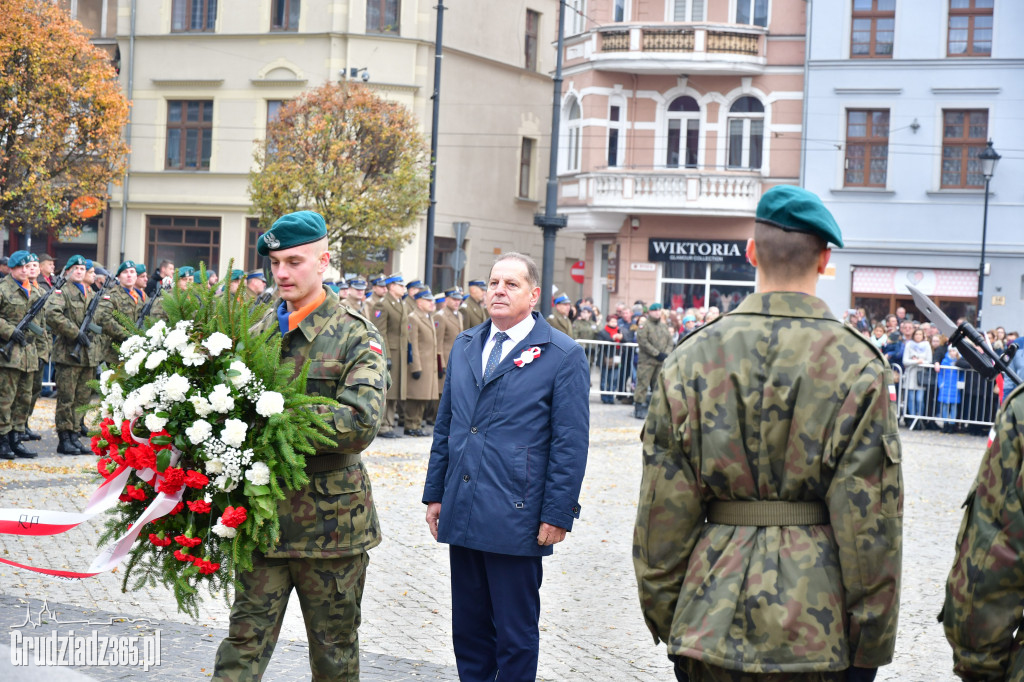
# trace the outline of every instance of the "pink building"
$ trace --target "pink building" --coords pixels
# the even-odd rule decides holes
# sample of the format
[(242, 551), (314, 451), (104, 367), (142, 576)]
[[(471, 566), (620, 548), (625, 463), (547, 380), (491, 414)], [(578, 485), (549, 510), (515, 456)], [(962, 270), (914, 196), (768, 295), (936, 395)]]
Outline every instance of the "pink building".
[(754, 275), (743, 254), (746, 239), (752, 236), (755, 207), (763, 191), (775, 184), (800, 182), (806, 25), (806, 0), (571, 0), (567, 5), (560, 166), (559, 212), (569, 215), (568, 230), (585, 233), (587, 240), (585, 290), (605, 312), (619, 302), (660, 301), (674, 309), (715, 305), (727, 312), (754, 289)]

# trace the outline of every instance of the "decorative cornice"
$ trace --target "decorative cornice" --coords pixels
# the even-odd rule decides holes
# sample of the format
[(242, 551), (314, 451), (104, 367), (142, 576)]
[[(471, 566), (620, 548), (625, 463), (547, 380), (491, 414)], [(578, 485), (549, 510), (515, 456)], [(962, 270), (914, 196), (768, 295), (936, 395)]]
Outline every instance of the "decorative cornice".
[(253, 86), (260, 87), (289, 87), (287, 86), (303, 87), (308, 83), (308, 79), (251, 79), (250, 81)]
[(834, 93), (838, 95), (878, 95), (893, 96), (902, 94), (903, 88), (861, 88), (849, 87), (834, 87)]
[(224, 79), (151, 79), (151, 82), (158, 87), (181, 87), (204, 88), (214, 88), (219, 87), (224, 83)]

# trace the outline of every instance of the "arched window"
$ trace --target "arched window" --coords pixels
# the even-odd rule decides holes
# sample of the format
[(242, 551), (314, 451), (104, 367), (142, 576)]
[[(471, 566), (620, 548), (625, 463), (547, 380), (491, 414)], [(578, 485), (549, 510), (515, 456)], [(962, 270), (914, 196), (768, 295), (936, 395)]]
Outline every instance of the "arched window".
[(564, 145), (565, 153), (564, 169), (568, 172), (577, 172), (580, 168), (581, 146), (582, 112), (578, 99), (573, 95), (567, 102), (564, 109), (565, 127), (565, 141)]
[(753, 96), (744, 96), (735, 101), (729, 110), (727, 168), (756, 170), (761, 168), (762, 162), (764, 122), (764, 105)]
[(667, 133), (667, 147), (666, 166), (670, 168), (678, 168), (681, 164), (688, 168), (697, 168), (699, 137), (699, 125), (700, 109), (695, 99), (689, 96), (681, 96), (674, 99), (668, 106), (667, 115), (668, 126)]

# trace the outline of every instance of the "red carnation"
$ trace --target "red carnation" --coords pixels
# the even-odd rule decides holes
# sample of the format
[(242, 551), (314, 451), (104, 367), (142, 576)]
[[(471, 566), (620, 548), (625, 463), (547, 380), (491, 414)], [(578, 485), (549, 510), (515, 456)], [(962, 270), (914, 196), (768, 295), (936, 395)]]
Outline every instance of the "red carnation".
[(149, 533), (149, 539), (152, 544), (159, 547), (165, 547), (171, 545), (171, 539), (161, 537), (162, 533), (158, 535), (158, 534)]
[(139, 470), (151, 469), (155, 470), (157, 466), (157, 461), (156, 456), (152, 448), (147, 443), (142, 443), (128, 448), (125, 457), (127, 464), (134, 469)]
[(92, 436), (90, 440), (90, 448), (95, 455), (99, 456), (103, 456), (103, 453), (110, 444), (99, 436)]
[(203, 488), (209, 483), (209, 479), (206, 475), (194, 470), (189, 470), (185, 477), (185, 485), (192, 488), (199, 489)]
[(223, 512), (220, 520), (223, 525), (232, 528), (236, 528), (246, 521), (247, 517), (246, 510), (242, 507), (235, 507), (227, 506)]
[(115, 464), (112, 469), (110, 465), (114, 464), (110, 458), (103, 458), (97, 461), (97, 467), (98, 473), (106, 479), (111, 477), (116, 468)]
[(119, 495), (119, 501), (124, 502), (130, 502), (132, 498), (131, 498), (126, 494), (123, 493)]
[(144, 489), (140, 486), (137, 487), (132, 485), (128, 485), (126, 489), (126, 493), (129, 498), (140, 501), (146, 501), (146, 493)]
[(100, 431), (103, 438), (110, 443), (115, 444), (119, 440), (116, 427), (112, 419), (108, 417), (103, 420), (100, 424)]
[(205, 514), (210, 512), (212, 508), (211, 505), (204, 500), (198, 500), (194, 501), (190, 501), (186, 503), (189, 509), (198, 514)]
[(133, 438), (131, 434), (131, 425), (130, 421), (126, 419), (122, 423), (120, 430), (120, 435), (123, 442), (130, 444), (135, 444), (136, 442)]
[(168, 514), (172, 516), (177, 514), (181, 512), (185, 507), (184, 503), (179, 501), (176, 505)]
[(188, 537), (184, 535), (178, 535), (173, 539), (181, 546), (190, 548), (198, 545), (202, 543), (202, 539), (197, 537)]
[(203, 559), (195, 562), (195, 564), (199, 569), (202, 574), (210, 575), (216, 572), (220, 567), (220, 563), (216, 563)]
[(183, 469), (174, 467), (167, 467), (163, 473), (163, 480), (159, 483), (158, 491), (170, 495), (177, 493), (185, 484), (185, 473)]
[(197, 557), (192, 556), (188, 554), (181, 550), (175, 550), (173, 555), (177, 560), (185, 562), (192, 562), (196, 561)]

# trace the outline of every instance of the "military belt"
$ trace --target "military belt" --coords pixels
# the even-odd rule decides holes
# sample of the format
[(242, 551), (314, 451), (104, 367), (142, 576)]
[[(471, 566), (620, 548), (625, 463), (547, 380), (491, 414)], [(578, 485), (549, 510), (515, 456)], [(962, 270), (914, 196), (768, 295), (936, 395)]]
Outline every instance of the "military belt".
[(361, 455), (358, 453), (353, 454), (339, 453), (332, 453), (322, 455), (307, 457), (306, 461), (305, 470), (306, 474), (314, 474), (334, 471), (343, 469), (356, 464), (361, 461)]
[(715, 500), (708, 505), (707, 522), (724, 525), (770, 527), (775, 526), (827, 525), (831, 522), (827, 506), (822, 502), (764, 501), (737, 501)]

